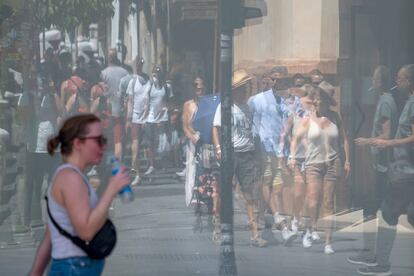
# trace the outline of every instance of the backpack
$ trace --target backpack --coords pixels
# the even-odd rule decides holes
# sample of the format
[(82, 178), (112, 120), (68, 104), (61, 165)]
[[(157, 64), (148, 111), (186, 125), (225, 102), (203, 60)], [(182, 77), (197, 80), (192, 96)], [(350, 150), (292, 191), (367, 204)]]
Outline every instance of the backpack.
[[(71, 78), (67, 79), (72, 82), (76, 87), (77, 91), (75, 95), (75, 100), (73, 104), (70, 109), (70, 110), (67, 111), (67, 116), (69, 117), (78, 114), (83, 113), (87, 113), (89, 110), (89, 103), (90, 102), (85, 99), (89, 99), (88, 95), (90, 91), (86, 88), (86, 84), (81, 87), (79, 87)], [(82, 110), (82, 106), (83, 104), (84, 108)]]

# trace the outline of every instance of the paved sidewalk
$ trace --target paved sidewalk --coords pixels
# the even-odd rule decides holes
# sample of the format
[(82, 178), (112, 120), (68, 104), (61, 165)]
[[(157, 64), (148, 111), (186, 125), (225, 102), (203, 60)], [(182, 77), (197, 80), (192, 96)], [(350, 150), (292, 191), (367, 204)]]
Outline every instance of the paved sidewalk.
[[(134, 188), (136, 199), (133, 203), (123, 204), (117, 201), (115, 210), (114, 219), (118, 232), (119, 241), (113, 254), (107, 260), (104, 275), (166, 275), (170, 276), (199, 275), (218, 275), (219, 247), (211, 243), (211, 233), (205, 220), (203, 220), (204, 229), (194, 231), (194, 227), (198, 226), (193, 210), (184, 206), (184, 185), (176, 184), (154, 185), (150, 184)], [(356, 275), (356, 266), (346, 263), (346, 257), (357, 252), (361, 245), (361, 233), (349, 231), (339, 231), (334, 234), (334, 246), (336, 254), (329, 256), (323, 254), (323, 244), (317, 244), (307, 250), (302, 249), (300, 239), (296, 240), (291, 247), (285, 247), (276, 242), (265, 248), (254, 248), (249, 246), (249, 234), (246, 227), (247, 221), (246, 216), (239, 208), (235, 215), (235, 244), (237, 266), (239, 275), (309, 275), (313, 276)], [(5, 276), (24, 275), (28, 272), (35, 253), (35, 247), (26, 247), (22, 248), (0, 249), (0, 274)], [(392, 257), (394, 275), (408, 276), (414, 274), (414, 265), (412, 261), (414, 257), (414, 234), (409, 231), (398, 236), (396, 240)], [(275, 232), (274, 237), (280, 240), (280, 233)], [(347, 220), (352, 220), (352, 215), (348, 215)], [(273, 234), (268, 231), (267, 236)]]

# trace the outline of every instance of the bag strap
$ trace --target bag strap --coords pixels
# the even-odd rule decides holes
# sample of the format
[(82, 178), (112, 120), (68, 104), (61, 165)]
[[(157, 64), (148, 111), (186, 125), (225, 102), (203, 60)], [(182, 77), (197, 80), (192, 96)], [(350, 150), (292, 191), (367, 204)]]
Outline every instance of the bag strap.
[(134, 95), (135, 92), (135, 86), (137, 81), (139, 77), (138, 74), (134, 79), (133, 77), (132, 83), (133, 81), (132, 86), (132, 91)]
[(81, 89), (80, 88), (72, 78), (71, 76), (68, 80), (76, 86), (78, 94), (79, 93), (81, 93)]
[(148, 98), (149, 100), (151, 96), (151, 92), (154, 85), (154, 84), (151, 80), (150, 85), (151, 83), (148, 93)]
[(65, 230), (56, 222), (51, 213), (49, 207), (49, 203), (47, 195), (44, 198), (46, 201), (47, 210), (49, 217), (51, 220), (53, 224), (57, 229), (59, 232), (59, 233), (68, 238), (71, 240), (75, 239), (74, 238), (74, 236), (73, 236)]
[[(55, 220), (52, 215), (49, 206), (49, 202), (48, 197), (46, 194), (44, 198), (46, 201), (46, 205), (48, 214), (53, 224), (59, 232), (59, 233), (73, 241), (74, 237), (60, 226)], [(88, 191), (89, 195), (90, 194), (89, 187), (87, 183), (86, 183), (86, 179), (84, 175), (81, 173), (79, 169), (73, 166), (68, 164), (64, 164), (59, 167), (53, 178), (53, 182), (56, 175), (57, 173), (62, 170), (66, 168), (70, 168), (80, 174), (83, 179), (85, 184), (87, 185)]]

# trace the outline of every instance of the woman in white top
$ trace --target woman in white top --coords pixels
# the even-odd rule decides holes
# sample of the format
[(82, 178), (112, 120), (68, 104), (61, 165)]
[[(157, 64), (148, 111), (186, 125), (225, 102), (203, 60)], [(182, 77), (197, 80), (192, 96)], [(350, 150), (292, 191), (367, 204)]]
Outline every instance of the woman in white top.
[[(124, 168), (116, 175), (110, 179), (106, 189), (99, 200), (84, 173), (89, 166), (96, 165), (100, 163), (104, 153), (106, 143), (106, 139), (103, 135), (102, 125), (99, 118), (91, 114), (85, 114), (72, 117), (66, 120), (57, 135), (48, 141), (48, 151), (51, 156), (59, 146), (64, 164), (57, 169), (48, 189), (49, 206), (51, 214), (59, 225), (72, 235), (77, 236), (85, 241), (90, 241), (105, 223), (112, 200), (122, 188), (130, 182), (129, 176)], [(105, 260), (92, 260), (82, 250), (61, 234), (51, 222), (49, 217), (44, 237), (38, 248), (35, 260), (30, 275), (42, 275), (51, 258), (52, 262), (48, 275), (101, 275)]]
[[(303, 245), (306, 249), (312, 246), (312, 241), (320, 238), (314, 233), (318, 218), (318, 213), (319, 199), (323, 197), (322, 204), (325, 217), (333, 214), (334, 210), (334, 192), (336, 183), (340, 178), (342, 169), (341, 154), (346, 159), (343, 167), (346, 177), (350, 171), (348, 142), (339, 115), (330, 109), (330, 106), (337, 104), (330, 94), (319, 88), (316, 88), (312, 96), (315, 109), (308, 118), (303, 120), (301, 126), (292, 140), (291, 149), (291, 153), (296, 153), (299, 141), (305, 136), (307, 140), (307, 145), (305, 157), (305, 172), (307, 188), (306, 194), (308, 211), (311, 218), (311, 227), (306, 232), (303, 238)], [(332, 221), (328, 218), (329, 222), (326, 228), (325, 247), (324, 251), (327, 255), (335, 253), (331, 246), (332, 240)], [(293, 155), (289, 162), (292, 167), (296, 166), (297, 159)]]

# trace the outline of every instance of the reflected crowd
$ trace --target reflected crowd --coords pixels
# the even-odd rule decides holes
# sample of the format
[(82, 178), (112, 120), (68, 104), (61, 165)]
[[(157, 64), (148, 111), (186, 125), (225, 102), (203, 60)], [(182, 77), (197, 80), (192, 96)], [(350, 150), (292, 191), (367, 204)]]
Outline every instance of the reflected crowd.
[[(347, 183), (352, 170), (350, 144), (369, 149), (371, 163), (369, 168), (375, 176), (370, 186), (372, 192), (366, 195), (363, 210), (363, 221), (377, 220), (376, 231), (363, 231), (363, 249), (356, 255), (348, 258), (349, 263), (365, 266), (358, 269), (361, 275), (390, 275), (391, 267), (390, 259), (399, 217), (406, 213), (409, 224), (414, 225), (414, 151), (414, 65), (405, 65), (399, 70), (394, 87), (390, 70), (383, 65), (373, 69), (371, 92), (376, 93), (378, 100), (370, 137), (361, 137), (351, 141), (338, 109), (338, 98), (336, 87), (328, 81), (320, 70), (315, 69), (305, 75), (290, 73), (286, 67), (277, 66), (260, 76), (254, 76), (244, 69), (234, 70), (232, 81), (232, 138), (234, 154), (234, 191), (244, 204), (251, 246), (265, 247), (275, 243), (264, 232), (271, 232), (272, 239), (281, 240), (284, 246), (292, 246), (294, 240), (301, 240), (301, 247), (306, 249), (323, 242), (323, 253), (330, 255), (335, 253), (334, 238), (337, 189)], [(128, 65), (118, 57), (115, 49), (109, 49), (107, 63), (87, 52), (77, 58), (76, 65), (72, 67), (69, 53), (48, 48), (39, 67), (32, 66), (30, 76), (30, 102), (35, 103), (31, 110), (26, 110), (19, 115), (28, 117), (31, 128), (24, 129), (22, 136), (27, 137), (25, 166), (27, 171), (25, 180), (23, 217), (13, 230), (24, 232), (44, 225), (44, 212), (42, 206), (44, 178), (48, 184), (60, 160), (59, 153), (49, 158), (46, 146), (49, 138), (54, 135), (63, 121), (75, 115), (93, 113), (102, 121), (104, 135), (108, 140), (107, 148), (130, 169), (131, 185), (135, 187), (161, 170), (174, 167), (177, 176), (185, 182), (186, 196), (182, 200), (198, 214), (205, 212), (212, 216), (212, 242), (220, 243), (220, 168), (222, 156), (220, 96), (206, 89), (211, 86), (201, 74), (194, 78), (193, 97), (184, 103), (176, 97), (174, 84), (160, 66), (155, 66), (151, 72), (143, 72), (144, 59), (138, 57)], [(107, 163), (88, 168), (87, 175), (99, 194), (104, 190), (103, 180), (110, 177)], [(0, 149), (4, 155), (11, 150), (9, 136), (13, 128), (0, 129)], [(9, 224), (5, 201), (8, 183), (2, 183), (1, 228)], [(2, 168), (9, 166), (10, 160), (4, 158)], [(14, 88), (11, 80), (9, 90)]]
[[(244, 200), (252, 246), (263, 247), (272, 244), (279, 234), (284, 246), (291, 246), (294, 239), (301, 239), (303, 249), (310, 248), (321, 239), (320, 233), (324, 231), (324, 254), (335, 254), (332, 236), (335, 225), (336, 215), (340, 213), (335, 203), (339, 197), (338, 188), (346, 184), (352, 168), (349, 150), (350, 143), (354, 143), (360, 150), (367, 149), (370, 155), (367, 173), (375, 176), (368, 185), (370, 190), (363, 195), (365, 199), (362, 210), (363, 246), (358, 254), (347, 258), (348, 263), (363, 266), (356, 271), (363, 275), (391, 275), (390, 257), (400, 216), (406, 213), (408, 222), (413, 225), (414, 196), (412, 183), (414, 169), (412, 145), (414, 137), (414, 116), (412, 102), (414, 90), (414, 65), (401, 66), (393, 88), (389, 69), (383, 65), (373, 69), (371, 92), (376, 94), (378, 100), (370, 137), (361, 137), (349, 142), (348, 132), (336, 108), (338, 104), (335, 87), (324, 79), (323, 74), (317, 69), (311, 71), (308, 77), (298, 74), (290, 75), (286, 67), (281, 66), (272, 68), (255, 86), (257, 79), (242, 68), (233, 72), (232, 87), (232, 138), (234, 153), (234, 191)], [(201, 78), (197, 77), (194, 84), (196, 88), (194, 98), (183, 105), (183, 130), (188, 141), (186, 169), (180, 175), (186, 174), (187, 203), (199, 207), (204, 203), (213, 215), (213, 242), (220, 242), (220, 195), (219, 170), (222, 151), (220, 134), (221, 120), (221, 107), (214, 97), (205, 96), (204, 85)], [(371, 221), (376, 222), (374, 229), (363, 228)], [(206, 201), (205, 191), (210, 188), (211, 193)], [(271, 240), (265, 233), (273, 231)], [(203, 114), (203, 120), (199, 119), (198, 113)], [(253, 87), (260, 87), (259, 91), (253, 91)]]

